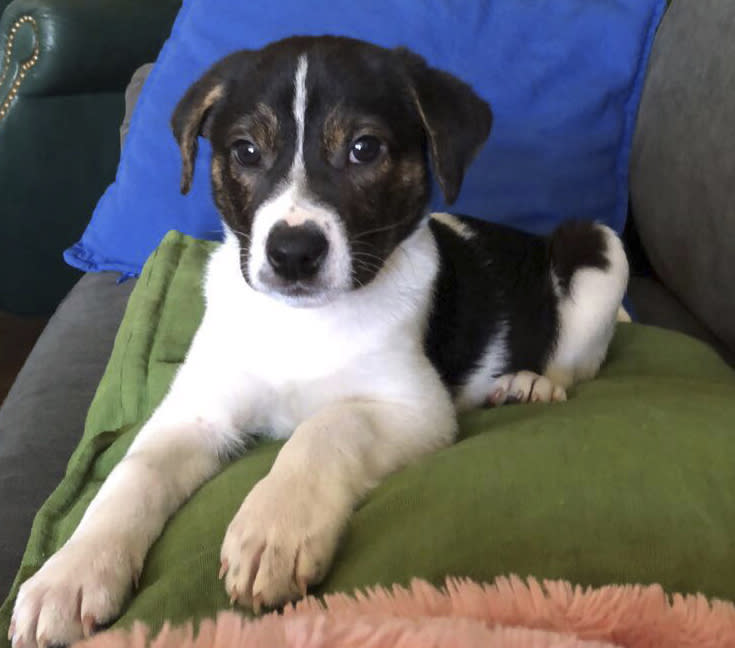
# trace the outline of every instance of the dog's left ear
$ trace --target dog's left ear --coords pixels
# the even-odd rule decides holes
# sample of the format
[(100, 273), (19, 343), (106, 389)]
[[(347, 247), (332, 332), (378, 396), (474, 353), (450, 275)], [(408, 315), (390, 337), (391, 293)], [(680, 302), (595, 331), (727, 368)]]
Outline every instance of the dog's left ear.
[(457, 198), (465, 172), (489, 134), (492, 123), (492, 113), (489, 105), (475, 93), (471, 87), (448, 73), (429, 67), (423, 58), (404, 48), (393, 50), (402, 62), (410, 83), (413, 97), (428, 139), (433, 169), (448, 205), (452, 204)]

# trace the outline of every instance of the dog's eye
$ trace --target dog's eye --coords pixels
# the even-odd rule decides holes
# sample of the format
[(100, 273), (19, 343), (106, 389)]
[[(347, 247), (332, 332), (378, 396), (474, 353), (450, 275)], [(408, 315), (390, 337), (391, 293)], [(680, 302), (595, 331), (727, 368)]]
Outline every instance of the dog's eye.
[(260, 151), (254, 143), (248, 140), (239, 140), (234, 143), (232, 150), (237, 161), (244, 166), (253, 166), (257, 165), (261, 157)]
[(349, 157), (350, 162), (356, 164), (363, 164), (371, 162), (375, 160), (381, 152), (382, 146), (381, 142), (377, 137), (370, 135), (366, 135), (358, 138), (352, 144)]

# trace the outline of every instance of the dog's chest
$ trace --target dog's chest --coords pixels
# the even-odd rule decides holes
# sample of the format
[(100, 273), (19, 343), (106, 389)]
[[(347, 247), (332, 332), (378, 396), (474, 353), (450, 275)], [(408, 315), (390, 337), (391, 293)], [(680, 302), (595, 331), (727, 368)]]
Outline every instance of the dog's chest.
[(391, 398), (401, 393), (401, 385), (422, 380), (422, 373), (431, 370), (423, 351), (422, 337), (429, 305), (432, 272), (424, 272), (421, 281), (413, 281), (401, 270), (402, 282), (387, 276), (384, 286), (378, 281), (368, 290), (354, 292), (325, 308), (295, 308), (249, 289), (244, 284), (232, 250), (225, 244), (212, 257), (206, 284), (207, 310), (201, 333), (216, 356), (224, 359), (230, 379), (247, 385), (248, 397), (257, 406), (263, 426), (279, 436), (287, 436), (298, 423), (325, 405), (348, 398)]
[(409, 382), (418, 378), (415, 365), (423, 360), (423, 353), (402, 344), (398, 331), (374, 321), (343, 320), (339, 323), (321, 318), (272, 318), (264, 314), (251, 319), (244, 336), (230, 348), (229, 358), (236, 380), (248, 385), (246, 397), (254, 410), (253, 417), (257, 428), (276, 438), (287, 438), (298, 425), (324, 407), (337, 402), (352, 399), (384, 399), (395, 394), (401, 381)]
[(272, 309), (265, 307), (249, 313), (250, 317), (238, 346), (238, 354), (249, 372), (276, 388), (283, 388), (287, 385), (301, 384), (306, 385), (325, 378), (356, 373), (362, 365), (374, 364), (374, 358), (388, 354), (400, 344), (399, 331), (373, 317), (358, 317), (347, 314), (343, 317), (329, 317), (306, 310), (291, 312), (295, 309), (281, 308)]

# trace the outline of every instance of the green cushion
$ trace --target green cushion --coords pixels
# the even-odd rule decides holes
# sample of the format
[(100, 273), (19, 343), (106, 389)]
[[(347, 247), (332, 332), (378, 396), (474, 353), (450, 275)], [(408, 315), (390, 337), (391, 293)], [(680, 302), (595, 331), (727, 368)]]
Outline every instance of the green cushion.
[[(735, 469), (735, 374), (706, 346), (682, 335), (637, 325), (620, 325), (600, 378), (572, 390), (568, 403), (513, 406), (475, 412), (463, 417), (461, 439), (453, 446), (430, 456), (385, 480), (355, 514), (321, 592), (406, 581), (417, 575), (438, 583), (449, 573), (487, 580), (510, 572), (592, 585), (627, 582), (660, 582), (670, 591), (701, 591), (711, 596), (735, 599)], [(131, 298), (107, 369), (89, 413), (84, 437), (70, 463), (66, 477), (38, 514), (18, 578), (24, 581), (71, 532), (99, 486), (164, 393), (189, 344), (204, 309), (199, 287), (205, 258), (214, 245), (171, 232), (147, 264)], [(175, 621), (212, 615), (229, 604), (217, 576), (219, 549), (225, 528), (251, 486), (268, 470), (281, 444), (263, 443), (202, 487), (169, 523), (148, 556), (138, 592), (119, 623), (127, 625), (137, 617), (158, 628), (165, 618)], [(0, 613), (0, 638), (5, 635), (16, 584)]]

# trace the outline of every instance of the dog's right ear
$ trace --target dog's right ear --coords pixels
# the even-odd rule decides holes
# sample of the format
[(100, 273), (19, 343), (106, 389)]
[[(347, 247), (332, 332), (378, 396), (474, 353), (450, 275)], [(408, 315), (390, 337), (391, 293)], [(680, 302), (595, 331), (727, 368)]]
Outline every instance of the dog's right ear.
[(172, 130), (180, 149), (182, 162), (181, 191), (184, 195), (190, 190), (198, 146), (197, 141), (198, 136), (208, 137), (213, 108), (224, 98), (233, 69), (237, 68), (246, 52), (237, 52), (216, 63), (197, 81), (190, 87), (178, 103), (171, 118)]

